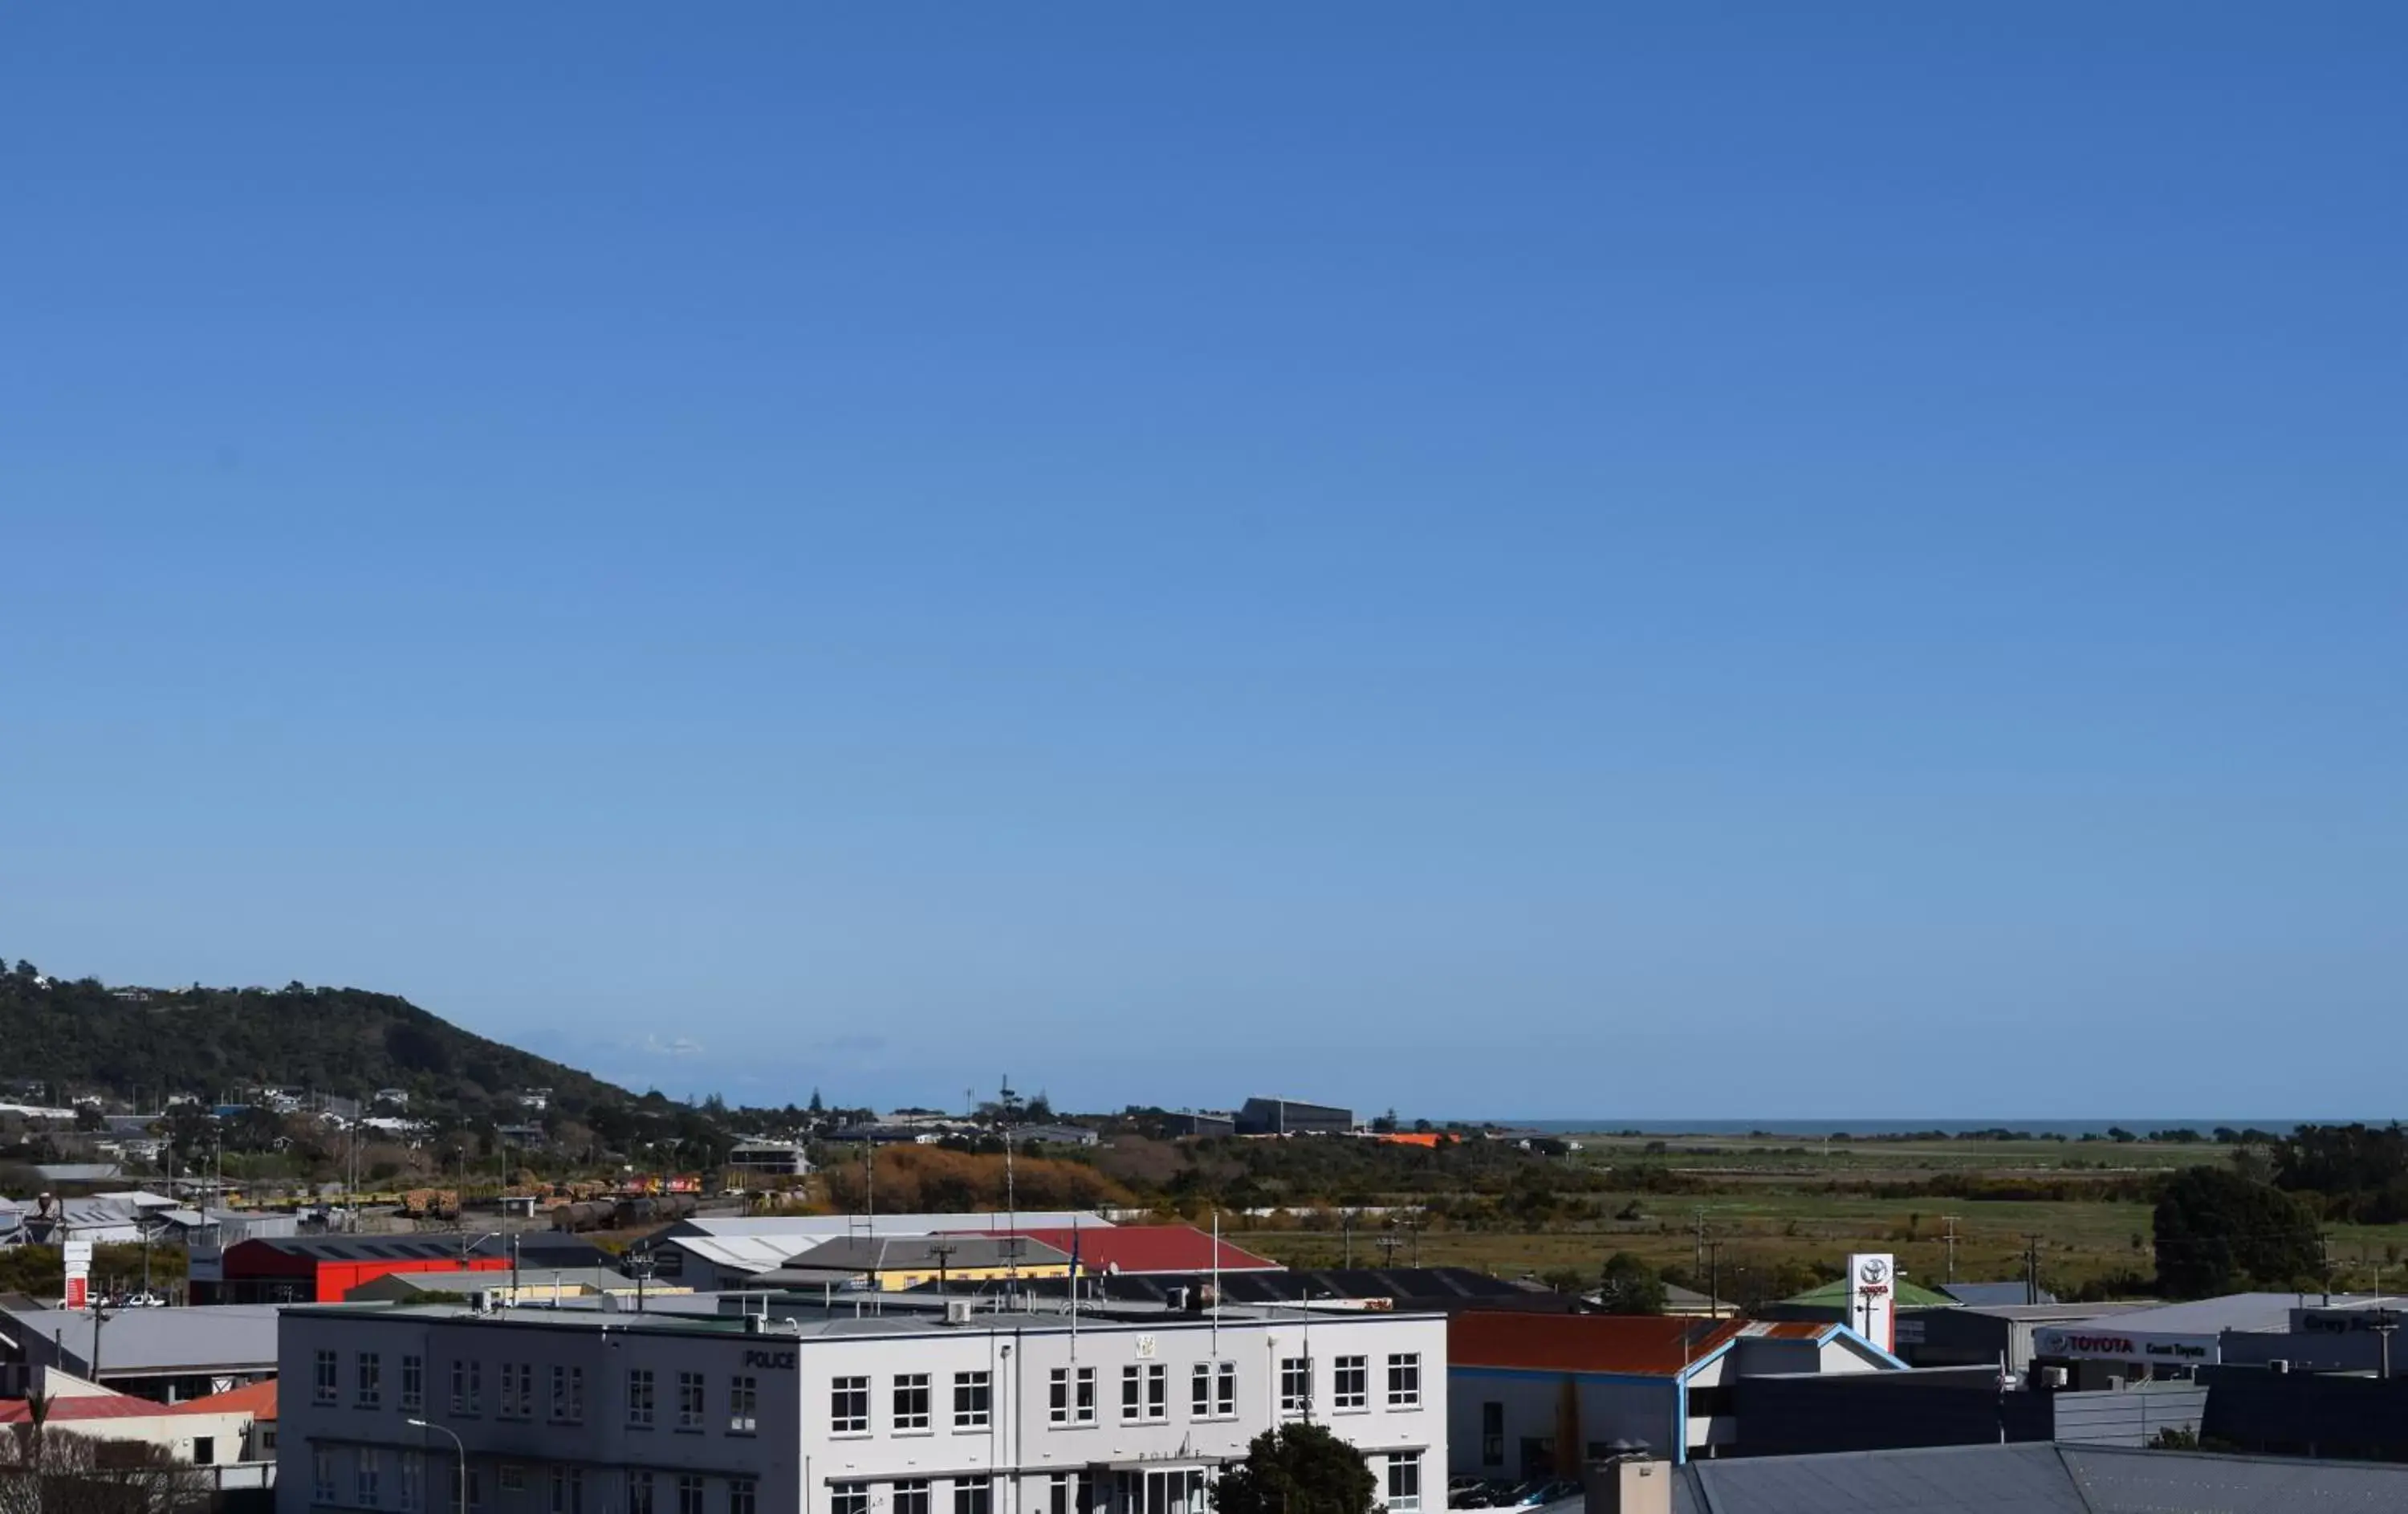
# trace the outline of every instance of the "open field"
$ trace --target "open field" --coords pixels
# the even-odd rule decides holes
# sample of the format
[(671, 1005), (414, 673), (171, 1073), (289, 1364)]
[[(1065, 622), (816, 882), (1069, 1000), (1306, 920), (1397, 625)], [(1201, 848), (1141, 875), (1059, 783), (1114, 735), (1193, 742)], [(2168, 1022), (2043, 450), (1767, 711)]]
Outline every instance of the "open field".
[[(1354, 1264), (1463, 1264), (1505, 1276), (1594, 1275), (1607, 1255), (1627, 1249), (1658, 1266), (1698, 1271), (1701, 1233), (1727, 1267), (1815, 1269), (1832, 1277), (1849, 1250), (1890, 1250), (1912, 1280), (1935, 1286), (1953, 1276), (1965, 1281), (2021, 1279), (2027, 1243), (2037, 1245), (2042, 1283), (2063, 1295), (2087, 1288), (2124, 1291), (2154, 1271), (2152, 1215), (2140, 1185), (2172, 1168), (2230, 1161), (2230, 1147), (2210, 1142), (1956, 1140), (1809, 1141), (1784, 1137), (1573, 1135), (1582, 1148), (1562, 1159), (1570, 1165), (1610, 1172), (1612, 1192), (1592, 1196), (1612, 1218), (1474, 1230), (1431, 1229), (1382, 1249), (1382, 1231), (1367, 1220), (1351, 1241)], [(2408, 1288), (2408, 1227), (2328, 1227), (2337, 1286)], [(1239, 1244), (1293, 1265), (1339, 1265), (1349, 1257), (1347, 1238), (1333, 1231), (1264, 1227), (1230, 1235)], [(2009, 1194), (1996, 1197), (1927, 1191), (1929, 1185)]]

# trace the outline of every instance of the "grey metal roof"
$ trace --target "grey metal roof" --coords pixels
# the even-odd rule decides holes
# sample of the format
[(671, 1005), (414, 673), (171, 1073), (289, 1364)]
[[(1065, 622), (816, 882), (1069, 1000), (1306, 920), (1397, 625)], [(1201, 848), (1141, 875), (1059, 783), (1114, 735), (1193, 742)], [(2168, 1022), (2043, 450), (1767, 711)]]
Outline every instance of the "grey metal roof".
[[(2304, 1305), (2320, 1306), (2324, 1295), (2288, 1292), (2244, 1292), (2157, 1306), (2122, 1314), (2116, 1320), (2119, 1330), (2143, 1334), (2213, 1334), (2225, 1330), (2250, 1332), (2287, 1332), (2291, 1310)], [(2376, 1301), (2370, 1295), (2330, 1295), (2330, 1308), (2362, 1307)]]
[(1969, 1282), (1942, 1284), (1939, 1291), (1965, 1305), (2022, 1305), (2028, 1304), (2055, 1305), (2060, 1302), (2056, 1294), (2042, 1289), (2036, 1299), (2030, 1298), (2026, 1282)]
[(1695, 1462), (1688, 1465), (1701, 1514), (2092, 1514), (2068, 1475), (2055, 1445), (2041, 1443)]
[(2126, 1448), (2067, 1446), (2061, 1451), (2070, 1474), (2087, 1500), (2091, 1514), (2156, 1514), (2172, 1509), (2193, 1514), (2355, 1514), (2408, 1509), (2408, 1465), (2160, 1451)]
[[(212, 1305), (186, 1307), (123, 1309), (110, 1313), (102, 1331), (100, 1371), (106, 1376), (194, 1372), (210, 1369), (272, 1370), (277, 1363), (278, 1305)], [(14, 1336), (22, 1332), (58, 1341), (60, 1348), (78, 1364), (89, 1368), (93, 1345), (91, 1315), (79, 1310), (12, 1311), (0, 1319), (0, 1333)]]

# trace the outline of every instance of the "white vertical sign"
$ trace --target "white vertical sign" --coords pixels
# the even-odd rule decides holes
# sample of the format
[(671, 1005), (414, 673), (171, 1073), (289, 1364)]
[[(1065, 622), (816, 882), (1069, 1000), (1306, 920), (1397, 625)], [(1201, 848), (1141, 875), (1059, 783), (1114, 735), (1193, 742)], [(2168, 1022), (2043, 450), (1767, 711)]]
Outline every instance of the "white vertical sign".
[(89, 1304), (89, 1280), (93, 1253), (93, 1243), (88, 1240), (66, 1240), (63, 1246), (64, 1271), (64, 1306), (69, 1309), (86, 1308)]
[(1851, 1254), (1846, 1261), (1849, 1293), (1848, 1323), (1861, 1335), (1886, 1352), (1895, 1350), (1895, 1323), (1896, 1275), (1894, 1257), (1889, 1254)]

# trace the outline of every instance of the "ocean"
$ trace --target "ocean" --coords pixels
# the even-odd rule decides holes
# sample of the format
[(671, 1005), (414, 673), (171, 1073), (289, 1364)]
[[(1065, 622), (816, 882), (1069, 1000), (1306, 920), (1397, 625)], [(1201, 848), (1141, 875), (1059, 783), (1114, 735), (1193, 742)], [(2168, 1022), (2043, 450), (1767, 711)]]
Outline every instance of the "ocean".
[[(2076, 1139), (2086, 1134), (2103, 1136), (2117, 1127), (2142, 1136), (2162, 1130), (2188, 1130), (2206, 1134), (2220, 1127), (2286, 1135), (2300, 1124), (2353, 1123), (2351, 1117), (2278, 1118), (2141, 1117), (2074, 1119), (1956, 1117), (1913, 1119), (1840, 1119), (1764, 1117), (1741, 1119), (1656, 1119), (1601, 1116), (1584, 1118), (1500, 1119), (1494, 1122), (1508, 1129), (1554, 1134), (1603, 1133), (1634, 1131), (1650, 1135), (1733, 1136), (1760, 1132), (1809, 1139), (1842, 1134), (1864, 1136), (1902, 1135), (1932, 1131), (1956, 1132), (2002, 1130)], [(2364, 1122), (2387, 1123), (2388, 1117)]]

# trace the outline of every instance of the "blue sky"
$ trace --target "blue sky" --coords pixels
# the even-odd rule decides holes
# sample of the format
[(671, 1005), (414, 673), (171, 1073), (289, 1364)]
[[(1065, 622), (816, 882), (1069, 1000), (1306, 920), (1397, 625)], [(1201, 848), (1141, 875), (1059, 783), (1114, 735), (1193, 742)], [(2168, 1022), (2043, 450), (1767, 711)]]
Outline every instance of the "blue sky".
[(2408, 974), (2408, 11), (2392, 5), (1126, 7), (14, 7), (0, 30), (0, 951), (115, 981), (348, 984), (399, 991), (461, 1022), (672, 1093), (939, 1103), (1006, 1074), (1070, 1106), (1215, 1104), (1268, 1090), (1447, 1116), (2391, 1114)]

